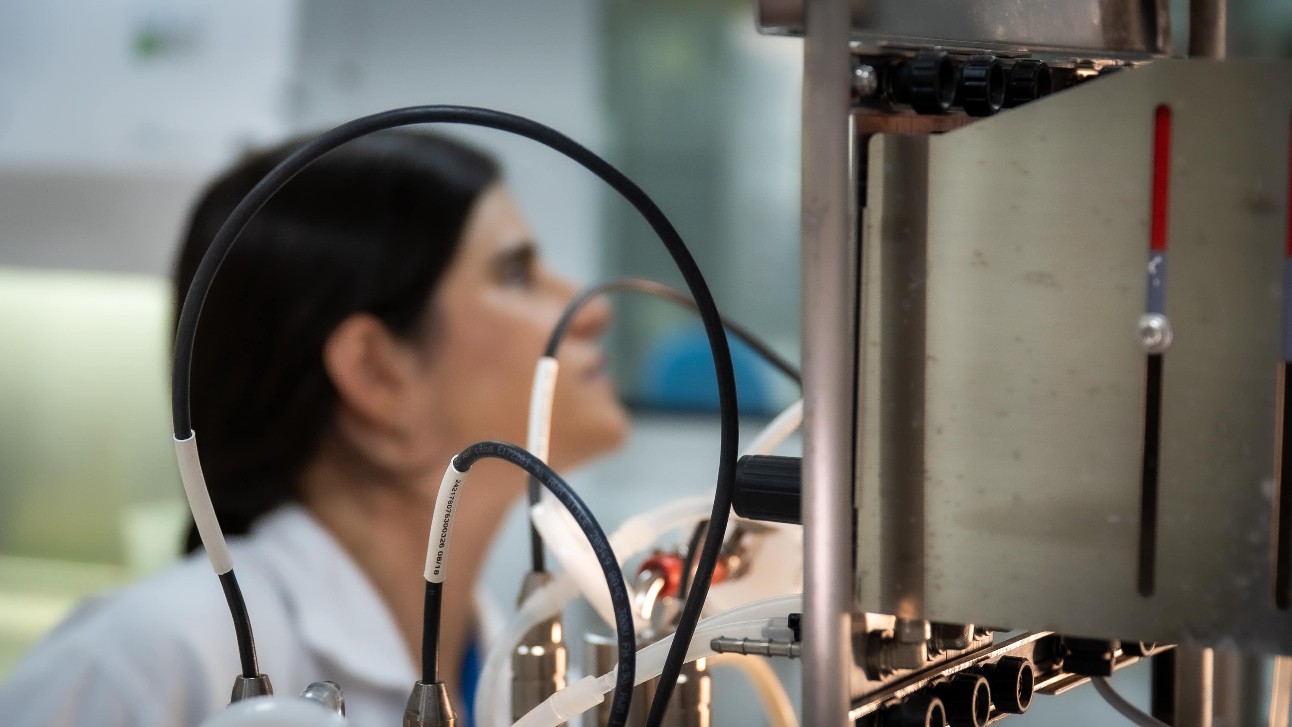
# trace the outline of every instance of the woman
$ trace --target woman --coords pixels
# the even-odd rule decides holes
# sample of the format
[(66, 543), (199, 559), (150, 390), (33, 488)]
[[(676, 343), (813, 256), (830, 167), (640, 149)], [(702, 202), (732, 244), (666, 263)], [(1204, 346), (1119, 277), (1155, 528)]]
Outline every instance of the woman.
[[(345, 688), (348, 718), (354, 725), (396, 726), (417, 673), (424, 585), (421, 574), (431, 513), (442, 472), (456, 450), (482, 438), (523, 442), (532, 366), (574, 288), (543, 267), (525, 221), (489, 157), (455, 142), (424, 134), (390, 132), (351, 142), (308, 168), (262, 209), (240, 237), (216, 279), (199, 322), (192, 377), (193, 417), (213, 501), (226, 534), (244, 534), (231, 545), (257, 639), (261, 668), (280, 694), (296, 694), (312, 680), (331, 679)], [(238, 668), (235, 640), (218, 582), (199, 554), (157, 576), (80, 609), (31, 654), (0, 692), (5, 725), (193, 725), (223, 708)], [(567, 335), (556, 395), (552, 463), (562, 471), (618, 446), (628, 429), (597, 343), (610, 318), (605, 304), (587, 306)], [(463, 575), (445, 590), (441, 664), (463, 664), (474, 636), (473, 585), (502, 516), (524, 489), (525, 475), (497, 461), (478, 464), (459, 504), (452, 570)], [(217, 228), (248, 189), (297, 144), (291, 143), (245, 160), (213, 183), (194, 211), (175, 280), (180, 300)], [(463, 709), (461, 670), (446, 669), (445, 680)]]

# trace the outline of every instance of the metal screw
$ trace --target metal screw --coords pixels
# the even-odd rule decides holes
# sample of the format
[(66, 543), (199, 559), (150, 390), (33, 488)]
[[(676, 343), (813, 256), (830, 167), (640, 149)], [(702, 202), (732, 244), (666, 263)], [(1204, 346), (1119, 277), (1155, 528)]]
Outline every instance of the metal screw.
[(1137, 335), (1144, 352), (1151, 354), (1161, 354), (1170, 348), (1173, 341), (1173, 331), (1170, 323), (1165, 315), (1158, 313), (1145, 313), (1139, 319), (1137, 329)]
[(871, 97), (877, 92), (879, 85), (879, 79), (877, 71), (872, 66), (862, 63), (854, 67), (852, 88), (855, 95), (860, 99), (865, 99)]

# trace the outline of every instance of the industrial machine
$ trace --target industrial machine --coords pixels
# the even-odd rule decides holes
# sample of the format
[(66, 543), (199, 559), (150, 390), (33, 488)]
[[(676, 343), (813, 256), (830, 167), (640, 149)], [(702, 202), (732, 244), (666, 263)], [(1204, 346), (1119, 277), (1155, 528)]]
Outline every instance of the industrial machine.
[[(1224, 61), (1224, 3), (1192, 1), (1188, 59), (1173, 58), (1167, 0), (761, 0), (758, 10), (763, 30), (804, 36), (803, 170), (804, 398), (735, 466), (735, 384), (718, 310), (680, 237), (646, 195), (607, 163), (557, 132), (522, 118), (482, 109), (433, 106), (394, 110), (350, 122), (310, 142), (266, 177), (231, 216), (214, 247), (225, 252), (261, 201), (314, 158), (358, 135), (415, 123), (467, 123), (510, 131), (560, 150), (608, 182), (645, 216), (676, 260), (693, 295), (667, 294), (701, 312), (718, 369), (724, 448), (715, 503), (668, 504), (608, 536), (565, 482), (545, 465), (561, 323), (536, 371), (527, 448), (492, 442), (471, 444), (447, 468), (430, 532), (423, 674), (409, 698), (405, 727), (457, 724), (435, 657), (455, 498), (475, 460), (503, 458), (533, 476), (534, 563), (511, 629), (486, 663), (478, 705), (486, 723), (555, 726), (596, 708), (611, 725), (708, 725), (710, 721), (709, 655), (804, 657), (803, 723), (812, 727), (983, 727), (1027, 711), (1033, 699), (1091, 682), (1128, 719), (1147, 726), (1287, 725), (1292, 674), (1281, 657), (1292, 653), (1292, 499), (1282, 485), (1292, 447), (1285, 390), (1292, 359), (1292, 62)], [(267, 700), (232, 565), (204, 491), (183, 379), (176, 379), (176, 440), (197, 521), (229, 600), (245, 657), (229, 725), (342, 722), (336, 685), (312, 685), (304, 700)], [(560, 607), (579, 593), (616, 629), (616, 640), (590, 646), (592, 674), (568, 684)], [(1142, 658), (1154, 660), (1154, 716), (1141, 713), (1112, 691), (1105, 677)], [(756, 570), (796, 547), (797, 539), (759, 519), (804, 524), (804, 585)], [(678, 526), (695, 529), (685, 552), (654, 552), (625, 584), (622, 560)], [(806, 425), (803, 459), (766, 456), (801, 417)], [(181, 314), (179, 353), (190, 350), (203, 288)], [(1239, 688), (1269, 678), (1268, 700), (1248, 699)], [(705, 602), (711, 582), (726, 577), (738, 590)], [(555, 577), (541, 565), (544, 542), (564, 567)], [(256, 722), (259, 704), (283, 714)], [(747, 519), (727, 528), (729, 505)]]
[(1292, 63), (1224, 60), (1224, 2), (1191, 2), (1188, 59), (1173, 58), (1166, 0), (761, 0), (763, 31), (804, 36), (803, 215), (805, 454), (802, 471), (806, 561), (803, 630), (805, 724), (983, 725), (1016, 713), (1035, 694), (1057, 693), (1142, 658), (1154, 659), (1154, 714), (1176, 726), (1287, 724), (1288, 671), (1274, 670), (1274, 706), (1258, 715), (1235, 685), (1263, 684), (1272, 655), (1292, 654), (1292, 506), (1282, 484), (1288, 456), (1285, 386), (1292, 345), (1288, 261), (1292, 243)]

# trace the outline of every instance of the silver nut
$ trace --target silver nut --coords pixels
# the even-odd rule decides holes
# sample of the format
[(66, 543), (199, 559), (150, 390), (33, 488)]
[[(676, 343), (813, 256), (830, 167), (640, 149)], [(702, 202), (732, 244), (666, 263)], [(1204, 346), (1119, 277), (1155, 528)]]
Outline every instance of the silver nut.
[(1137, 336), (1144, 351), (1150, 354), (1161, 354), (1169, 349), (1173, 341), (1173, 331), (1169, 320), (1165, 315), (1158, 313), (1145, 313), (1139, 319), (1137, 329)]
[(859, 99), (865, 99), (871, 97), (877, 92), (879, 85), (879, 79), (877, 71), (871, 66), (863, 63), (854, 66), (852, 87), (855, 94)]

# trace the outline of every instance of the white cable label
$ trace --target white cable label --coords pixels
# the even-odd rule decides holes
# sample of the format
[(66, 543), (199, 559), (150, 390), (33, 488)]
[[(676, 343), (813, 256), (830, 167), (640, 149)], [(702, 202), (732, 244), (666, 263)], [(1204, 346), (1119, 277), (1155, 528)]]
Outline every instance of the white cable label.
[(188, 503), (196, 524), (200, 539), (213, 568), (218, 576), (233, 570), (232, 558), (218, 521), (201, 468), (195, 432), (188, 438), (184, 440), (174, 439), (178, 466)]
[(559, 372), (559, 364), (554, 357), (543, 356), (539, 359), (536, 366), (530, 401), (527, 437), (527, 450), (541, 460), (547, 462), (549, 458), (550, 437), (556, 380)]
[(456, 468), (455, 461), (451, 461), (446, 471), (437, 496), (434, 514), (432, 520), (424, 574), (426, 581), (434, 583), (442, 583), (446, 581), (449, 549), (451, 542), (453, 519), (457, 498), (467, 475)]

